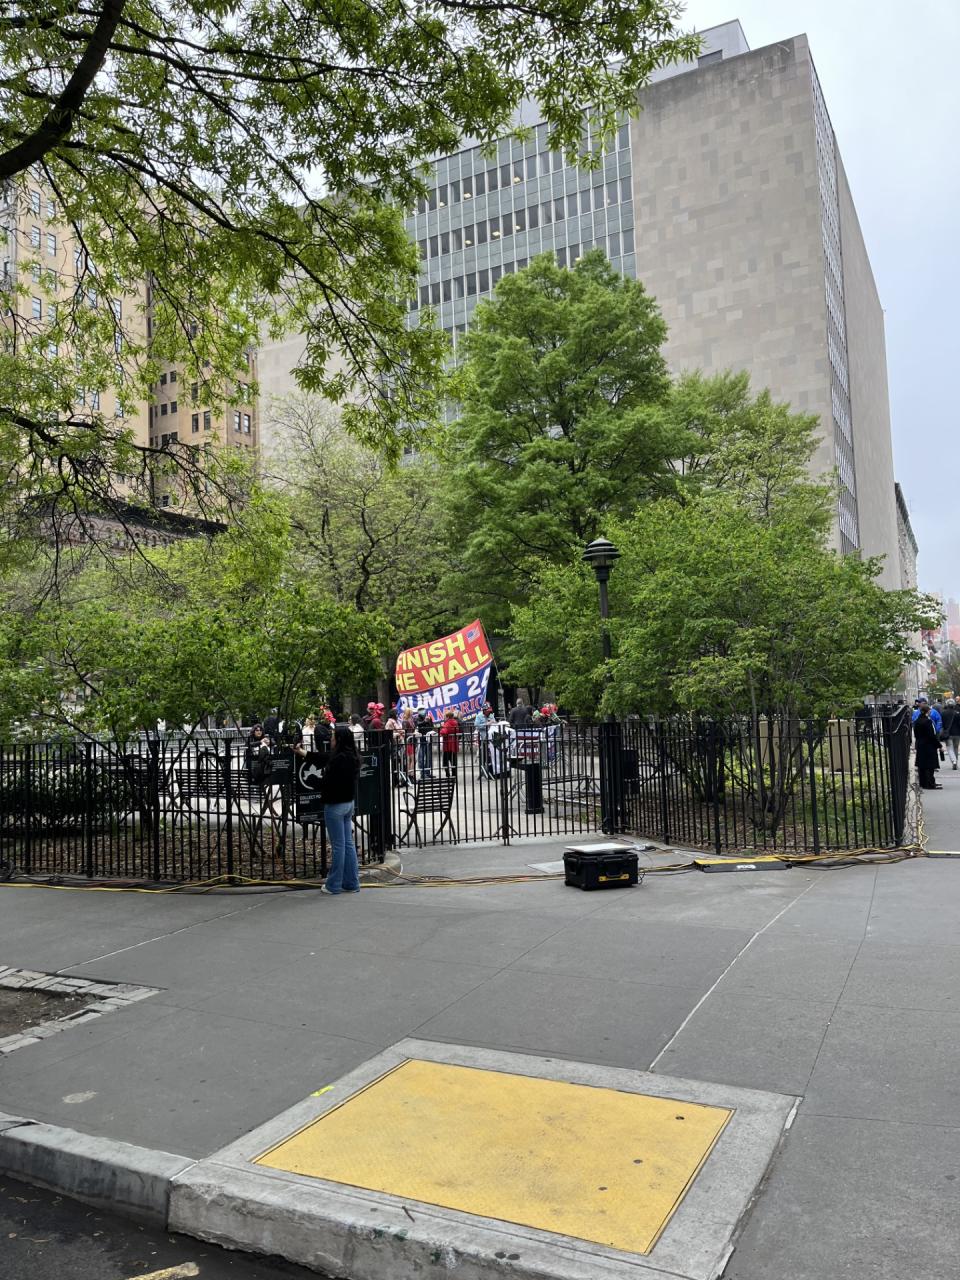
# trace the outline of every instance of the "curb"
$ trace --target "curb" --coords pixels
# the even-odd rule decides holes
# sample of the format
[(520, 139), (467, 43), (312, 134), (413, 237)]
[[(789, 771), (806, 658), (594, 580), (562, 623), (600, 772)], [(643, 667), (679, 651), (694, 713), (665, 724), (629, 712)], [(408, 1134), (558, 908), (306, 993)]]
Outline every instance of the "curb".
[(66, 1128), (0, 1113), (0, 1172), (100, 1208), (106, 1209), (167, 1230), (172, 1179), (197, 1163), (193, 1159), (81, 1133)]

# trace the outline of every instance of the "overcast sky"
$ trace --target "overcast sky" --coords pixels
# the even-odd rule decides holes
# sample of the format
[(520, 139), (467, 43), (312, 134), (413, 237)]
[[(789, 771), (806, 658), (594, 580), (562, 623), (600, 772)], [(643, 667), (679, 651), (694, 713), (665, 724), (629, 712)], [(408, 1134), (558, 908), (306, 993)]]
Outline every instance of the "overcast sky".
[(957, 315), (960, 307), (960, 76), (958, 72), (960, 5), (957, 0), (822, 0), (687, 0), (687, 23), (701, 30), (738, 17), (752, 49), (806, 32), (853, 193), (886, 318), (886, 334), (896, 476), (905, 492), (919, 548), (919, 585), (955, 598), (960, 594), (960, 449), (957, 381), (960, 362)]

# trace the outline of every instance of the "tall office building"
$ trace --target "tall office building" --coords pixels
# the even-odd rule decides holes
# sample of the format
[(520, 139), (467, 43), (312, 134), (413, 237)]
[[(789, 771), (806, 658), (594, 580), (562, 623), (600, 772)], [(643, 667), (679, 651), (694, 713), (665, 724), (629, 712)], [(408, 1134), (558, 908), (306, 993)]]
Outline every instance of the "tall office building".
[(406, 224), (421, 253), (422, 270), (413, 312), (430, 304), (455, 344), (479, 299), (490, 294), (502, 274), (522, 269), (535, 255), (551, 250), (567, 266), (594, 245), (605, 250), (616, 270), (641, 280), (657, 299), (671, 332), (665, 352), (673, 369), (747, 369), (756, 390), (768, 386), (775, 397), (819, 416), (823, 438), (812, 467), (817, 474), (836, 470), (840, 484), (835, 530), (836, 545), (845, 552), (885, 556), (883, 585), (899, 587), (900, 569), (882, 311), (832, 125), (805, 35), (751, 52), (738, 21), (704, 32), (704, 50), (697, 63), (664, 69), (642, 93), (640, 115), (623, 124), (596, 171), (569, 166), (546, 146), (546, 128), (531, 102), (520, 117), (531, 130), (529, 141), (501, 140), (495, 160), (471, 146), (436, 161), (432, 189)]

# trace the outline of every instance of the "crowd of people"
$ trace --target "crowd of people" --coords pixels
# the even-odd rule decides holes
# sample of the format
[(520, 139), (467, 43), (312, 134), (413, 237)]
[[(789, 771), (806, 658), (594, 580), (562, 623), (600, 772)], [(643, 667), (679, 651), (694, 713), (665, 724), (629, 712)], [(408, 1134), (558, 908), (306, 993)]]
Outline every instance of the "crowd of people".
[[(284, 720), (277, 707), (252, 726), (245, 746), (245, 767), (252, 781), (262, 785), (269, 780), (275, 751), (292, 750), (298, 757), (317, 752), (325, 757), (320, 787), (325, 824), (331, 847), (330, 869), (321, 891), (331, 895), (359, 891), (359, 864), (353, 833), (356, 787), (368, 734), (392, 734), (398, 780), (432, 777), (437, 762), (446, 777), (457, 778), (462, 743), (471, 739), (476, 745), (476, 759), (481, 774), (496, 778), (508, 771), (522, 737), (551, 740), (561, 722), (554, 703), (534, 709), (521, 698), (502, 720), (488, 701), (473, 716), (463, 717), (453, 708), (447, 708), (438, 722), (425, 710), (370, 701), (363, 716), (354, 713), (342, 723), (326, 705), (301, 720)], [(434, 756), (437, 742), (439, 760)]]
[(960, 707), (954, 698), (949, 698), (941, 705), (931, 705), (926, 697), (920, 697), (915, 701), (912, 718), (915, 743), (915, 761), (920, 787), (924, 789), (942, 789), (942, 785), (935, 780), (941, 764), (949, 758), (952, 770), (957, 770), (960, 762)]

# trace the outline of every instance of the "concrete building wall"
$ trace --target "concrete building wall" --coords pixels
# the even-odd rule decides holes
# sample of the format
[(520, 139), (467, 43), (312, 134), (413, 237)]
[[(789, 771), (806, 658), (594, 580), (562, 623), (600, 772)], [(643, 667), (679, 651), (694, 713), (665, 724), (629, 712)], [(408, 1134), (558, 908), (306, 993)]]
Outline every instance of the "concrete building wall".
[(673, 369), (747, 370), (756, 391), (768, 386), (775, 397), (820, 418), (824, 441), (814, 461), (815, 473), (832, 472), (836, 465), (832, 424), (820, 200), (809, 50), (805, 36), (701, 67), (697, 72), (661, 81), (642, 94), (643, 113), (632, 125), (636, 262), (636, 275), (656, 297), (671, 331), (665, 353)]
[[(855, 453), (854, 459), (861, 551), (864, 556), (884, 556), (881, 584), (891, 590), (901, 586), (897, 507), (895, 489), (883, 313), (845, 171), (839, 163), (839, 197), (849, 365), (851, 410), (854, 427)], [(916, 582), (914, 552), (913, 586)]]

